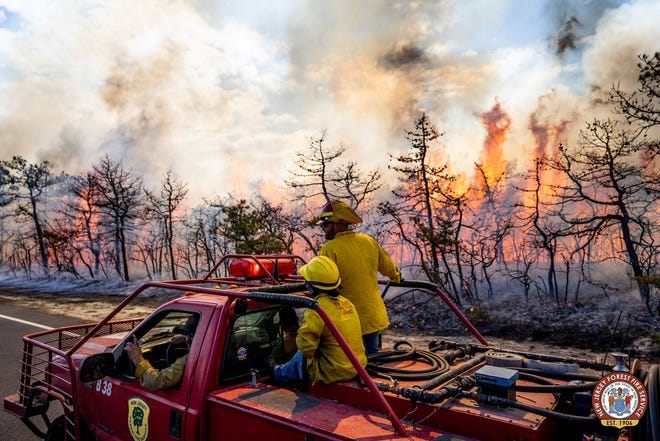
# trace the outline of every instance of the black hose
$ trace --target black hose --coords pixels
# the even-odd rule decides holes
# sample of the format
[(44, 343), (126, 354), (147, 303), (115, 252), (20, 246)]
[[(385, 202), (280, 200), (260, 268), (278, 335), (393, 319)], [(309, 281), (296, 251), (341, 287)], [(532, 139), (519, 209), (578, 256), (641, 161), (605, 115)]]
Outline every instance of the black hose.
[(545, 408), (541, 408), (524, 404), (516, 401), (491, 395), (486, 395), (462, 391), (460, 395), (474, 400), (478, 402), (482, 402), (488, 404), (502, 406), (513, 407), (539, 415), (576, 424), (591, 424), (599, 422), (598, 418), (593, 415), (587, 417), (572, 415), (550, 410)]
[(549, 379), (543, 376), (525, 372), (520, 372), (519, 370), (519, 379), (523, 379), (529, 381), (539, 384), (552, 385), (557, 384), (550, 379)]
[[(519, 355), (531, 360), (554, 362), (560, 362), (570, 364), (575, 364), (583, 368), (587, 368), (599, 371), (612, 371), (612, 365), (608, 365), (603, 363), (593, 362), (587, 360), (568, 357), (563, 357), (512, 350), (490, 346), (470, 344), (470, 348), (475, 352), (480, 352), (493, 351)], [(451, 349), (463, 346), (462, 344), (444, 340), (437, 340), (432, 342), (428, 345), (433, 348), (440, 347), (446, 349)]]
[(537, 385), (522, 385), (516, 384), (516, 390), (523, 392), (559, 393), (564, 392), (593, 391), (593, 390), (597, 382), (585, 382), (570, 384), (566, 384), (556, 383), (549, 379), (542, 376), (532, 374), (525, 372), (519, 372), (519, 378), (537, 383)]
[(524, 373), (534, 375), (541, 377), (558, 379), (565, 380), (580, 380), (585, 381), (596, 382), (601, 379), (601, 377), (592, 375), (575, 373), (567, 372), (563, 373), (559, 372), (548, 372), (536, 369), (528, 368), (516, 368), (520, 373)]
[[(417, 350), (410, 343), (403, 341), (395, 343), (393, 351), (383, 351), (368, 355), (368, 363), (366, 369), (371, 375), (399, 380), (425, 380), (437, 377), (449, 370), (449, 363), (441, 357), (431, 351)], [(423, 362), (430, 367), (421, 369), (404, 369), (385, 366), (386, 363), (398, 362), (406, 360)], [(406, 351), (397, 349), (404, 345), (409, 345), (410, 349)]]
[(432, 390), (440, 385), (445, 383), (463, 373), (484, 362), (487, 354), (482, 354), (469, 361), (445, 373), (434, 378), (420, 386), (420, 389), (425, 390)]
[(401, 387), (394, 385), (383, 383), (376, 383), (378, 389), (384, 392), (390, 392), (411, 400), (431, 404), (439, 404), (447, 399), (458, 395), (461, 391), (475, 386), (474, 378), (468, 377), (461, 377), (455, 379), (451, 384), (447, 384), (437, 391), (429, 392), (416, 387)]
[(469, 345), (464, 345), (448, 351), (443, 349), (441, 346), (434, 346), (431, 344), (429, 344), (429, 350), (435, 353), (443, 350), (442, 356), (447, 362), (451, 364), (457, 359), (463, 358), (474, 354), (473, 348)]
[(542, 385), (516, 385), (516, 391), (525, 392), (554, 393), (569, 392), (592, 391), (597, 383), (590, 382), (575, 384), (556, 384), (548, 385), (550, 384)]

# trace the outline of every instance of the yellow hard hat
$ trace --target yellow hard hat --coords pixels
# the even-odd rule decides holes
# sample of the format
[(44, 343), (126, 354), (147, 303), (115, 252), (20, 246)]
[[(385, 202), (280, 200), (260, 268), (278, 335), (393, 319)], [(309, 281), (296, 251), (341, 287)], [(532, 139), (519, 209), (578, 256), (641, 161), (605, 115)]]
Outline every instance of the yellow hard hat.
[(299, 268), (298, 273), (304, 277), (305, 281), (315, 288), (321, 290), (328, 291), (336, 289), (340, 284), (341, 282), (338, 269), (333, 260), (326, 256), (316, 256), (310, 260), (307, 264)]
[(339, 222), (345, 222), (349, 224), (355, 224), (362, 223), (362, 218), (356, 214), (354, 210), (346, 203), (340, 200), (332, 200), (323, 207), (321, 216), (320, 217), (320, 221)]

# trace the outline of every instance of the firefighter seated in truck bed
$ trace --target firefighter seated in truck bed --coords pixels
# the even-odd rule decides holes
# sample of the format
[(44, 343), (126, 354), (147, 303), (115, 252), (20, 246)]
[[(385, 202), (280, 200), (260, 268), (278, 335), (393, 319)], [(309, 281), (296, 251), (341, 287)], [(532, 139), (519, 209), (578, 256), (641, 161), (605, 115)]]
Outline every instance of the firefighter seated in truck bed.
[[(308, 309), (304, 314), (301, 326), (298, 330), (296, 340), (298, 350), (289, 362), (273, 366), (273, 378), (276, 384), (282, 384), (303, 379), (305, 369), (313, 379), (314, 384), (319, 382), (328, 383), (350, 380), (356, 376), (357, 372), (339, 344), (316, 311)], [(326, 256), (316, 256), (298, 270), (303, 277), (310, 293), (329, 316), (357, 357), (362, 366), (366, 366), (367, 360), (363, 343), (359, 319), (356, 309), (349, 300), (339, 295), (337, 289), (341, 283), (336, 263)]]
[(188, 350), (198, 323), (200, 318), (197, 314), (193, 314), (187, 320), (184, 326), (174, 330), (174, 334), (170, 339), (170, 344), (174, 346), (183, 346), (186, 350), (170, 365), (161, 369), (155, 368), (150, 361), (144, 358), (136, 336), (133, 334), (133, 341), (126, 342), (125, 349), (126, 353), (135, 366), (135, 376), (140, 379), (142, 386), (154, 391), (158, 391), (168, 389), (178, 384), (182, 378), (188, 357)]

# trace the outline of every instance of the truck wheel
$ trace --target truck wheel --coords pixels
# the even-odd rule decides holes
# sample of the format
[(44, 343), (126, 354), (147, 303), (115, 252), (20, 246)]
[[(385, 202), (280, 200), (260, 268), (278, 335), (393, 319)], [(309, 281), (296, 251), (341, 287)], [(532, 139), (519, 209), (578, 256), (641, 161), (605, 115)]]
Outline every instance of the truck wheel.
[(46, 441), (64, 441), (65, 437), (65, 419), (64, 415), (61, 415), (52, 421), (52, 422), (48, 427), (46, 435), (44, 439)]

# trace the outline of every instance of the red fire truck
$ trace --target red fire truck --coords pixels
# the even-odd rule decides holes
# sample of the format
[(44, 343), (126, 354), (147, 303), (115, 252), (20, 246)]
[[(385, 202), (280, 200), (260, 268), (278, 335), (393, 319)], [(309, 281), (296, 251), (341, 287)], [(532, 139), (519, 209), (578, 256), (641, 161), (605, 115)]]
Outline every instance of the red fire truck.
[[(403, 342), (369, 357), (368, 367), (363, 368), (325, 312), (306, 293), (301, 278), (294, 273), (303, 260), (295, 255), (227, 256), (203, 279), (146, 283), (126, 298), (100, 323), (54, 329), (25, 336), (18, 392), (4, 399), (4, 409), (18, 417), (39, 437), (50, 441), (75, 440), (274, 440), (524, 440), (528, 441), (600, 439), (620, 440), (643, 439), (656, 428), (657, 402), (635, 428), (605, 426), (594, 414), (591, 402), (596, 381), (616, 368), (602, 363), (492, 348), (452, 302), (435, 285), (411, 280), (398, 285), (409, 290), (429, 290), (436, 293), (459, 317), (478, 342), (466, 344), (441, 340), (422, 350)], [(268, 359), (283, 338), (282, 321), (284, 309), (301, 313), (306, 308), (316, 309), (359, 373), (354, 380), (327, 385), (303, 381), (283, 388), (272, 382)], [(176, 386), (156, 393), (142, 386), (123, 347), (136, 338), (143, 354), (154, 366), (168, 366), (181, 356), (188, 356), (183, 376)], [(182, 295), (162, 305), (144, 319), (114, 320), (115, 316), (140, 294), (155, 290)], [(189, 346), (177, 347), (172, 339), (193, 317), (196, 327)], [(657, 390), (657, 366), (639, 375), (650, 379)], [(632, 362), (628, 371), (640, 370), (637, 362)], [(229, 275), (216, 276), (224, 268)], [(648, 401), (657, 400), (655, 391)]]

